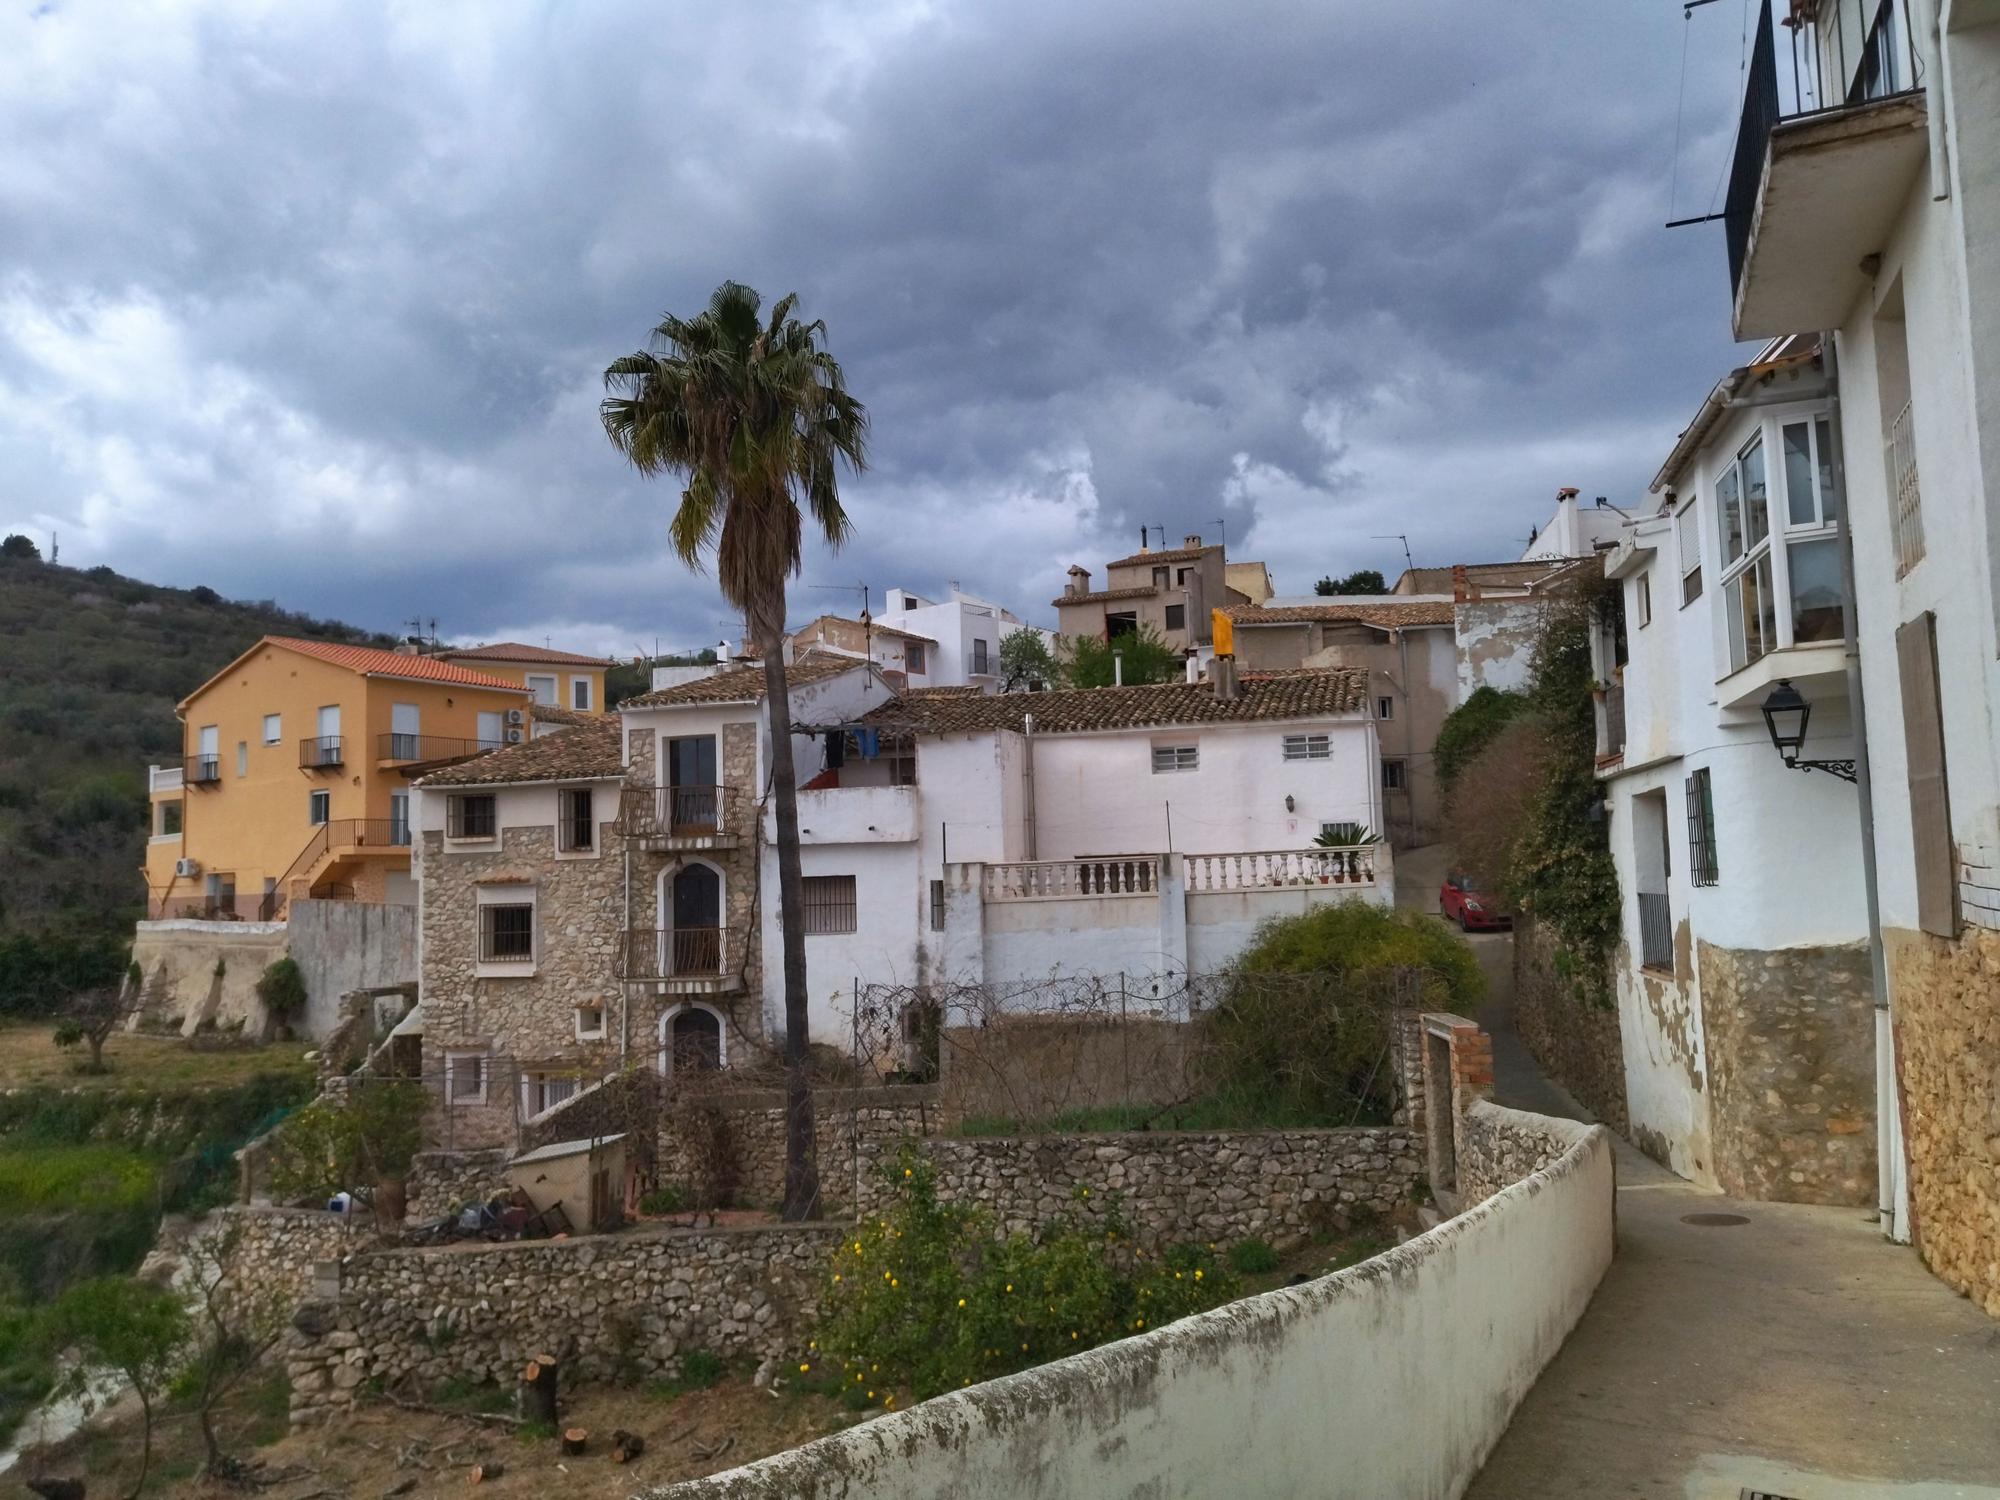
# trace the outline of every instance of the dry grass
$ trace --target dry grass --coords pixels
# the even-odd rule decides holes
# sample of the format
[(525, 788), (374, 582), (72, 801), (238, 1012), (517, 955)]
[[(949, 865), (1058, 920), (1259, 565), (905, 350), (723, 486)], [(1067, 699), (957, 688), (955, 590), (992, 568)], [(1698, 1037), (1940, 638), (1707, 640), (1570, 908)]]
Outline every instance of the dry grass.
[(0, 1024), (0, 1090), (37, 1085), (113, 1089), (140, 1087), (161, 1091), (234, 1086), (258, 1074), (306, 1069), (304, 1044), (232, 1045), (207, 1039), (198, 1047), (178, 1036), (117, 1032), (107, 1042), (103, 1053), (108, 1070), (100, 1075), (79, 1071), (88, 1058), (88, 1048), (62, 1049), (53, 1043), (53, 1021)]

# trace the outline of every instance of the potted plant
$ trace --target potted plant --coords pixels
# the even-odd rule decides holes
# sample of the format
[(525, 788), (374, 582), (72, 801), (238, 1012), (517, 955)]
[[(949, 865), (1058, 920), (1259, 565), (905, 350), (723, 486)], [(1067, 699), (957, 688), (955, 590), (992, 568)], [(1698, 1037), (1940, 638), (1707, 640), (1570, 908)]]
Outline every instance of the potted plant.
[(1333, 877), (1343, 883), (1361, 880), (1361, 850), (1380, 842), (1380, 837), (1356, 822), (1341, 822), (1325, 825), (1314, 841), (1315, 846), (1340, 851), (1334, 855)]

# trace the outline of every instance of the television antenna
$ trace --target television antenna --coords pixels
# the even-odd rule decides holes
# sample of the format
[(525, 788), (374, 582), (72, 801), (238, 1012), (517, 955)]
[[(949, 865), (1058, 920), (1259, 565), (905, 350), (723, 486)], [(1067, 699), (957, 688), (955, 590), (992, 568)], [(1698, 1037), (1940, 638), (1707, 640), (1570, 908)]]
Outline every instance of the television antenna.
[(1372, 535), (1371, 539), (1380, 540), (1397, 540), (1401, 543), (1405, 556), (1407, 570), (1414, 571), (1414, 565), (1409, 546), (1407, 535), (1403, 534)]

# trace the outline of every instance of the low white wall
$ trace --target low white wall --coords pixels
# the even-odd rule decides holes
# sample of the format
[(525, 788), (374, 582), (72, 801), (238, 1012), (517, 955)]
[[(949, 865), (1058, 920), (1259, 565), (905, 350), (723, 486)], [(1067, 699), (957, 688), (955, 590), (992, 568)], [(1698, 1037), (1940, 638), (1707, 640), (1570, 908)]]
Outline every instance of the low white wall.
[(300, 899), (289, 904), (287, 930), (288, 951), (300, 968), (308, 993), (307, 1011), (298, 1029), (314, 1040), (323, 1040), (341, 1020), (340, 997), (352, 991), (415, 983), (418, 979), (417, 950), (418, 907), (411, 905)]
[(1564, 1146), (1557, 1158), (1458, 1217), (1384, 1255), (1306, 1285), (1274, 1291), (1049, 1365), (946, 1396), (722, 1475), (647, 1492), (658, 1500), (909, 1500), (1147, 1495), (1150, 1500), (1223, 1496), (1452, 1500), (1466, 1489), (1524, 1395), (1583, 1312), (1613, 1253), (1613, 1163), (1607, 1131), (1478, 1105), (1485, 1138), (1528, 1160), (1544, 1159), (1548, 1142)]

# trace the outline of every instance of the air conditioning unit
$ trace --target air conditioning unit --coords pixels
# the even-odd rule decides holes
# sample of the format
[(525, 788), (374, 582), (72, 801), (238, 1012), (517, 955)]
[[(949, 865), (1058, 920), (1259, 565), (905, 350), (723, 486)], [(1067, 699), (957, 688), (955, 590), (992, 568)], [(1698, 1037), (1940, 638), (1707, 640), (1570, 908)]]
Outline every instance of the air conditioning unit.
[(508, 744), (518, 744), (523, 742), (524, 736), (523, 730), (519, 728), (509, 728), (506, 732), (506, 740)]
[(199, 876), (201, 872), (201, 865), (198, 860), (191, 858), (181, 858), (176, 861), (175, 870), (176, 877), (192, 877)]
[(526, 721), (526, 712), (518, 707), (506, 711), (506, 723), (515, 726), (523, 725)]

